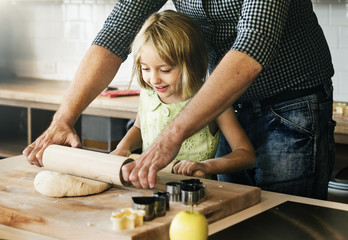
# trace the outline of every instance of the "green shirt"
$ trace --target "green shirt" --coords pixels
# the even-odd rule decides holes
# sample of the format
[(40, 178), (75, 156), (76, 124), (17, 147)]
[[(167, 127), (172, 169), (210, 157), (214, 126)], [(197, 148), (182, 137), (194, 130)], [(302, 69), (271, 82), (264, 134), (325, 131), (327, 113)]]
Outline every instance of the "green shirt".
[[(158, 135), (169, 122), (176, 117), (183, 108), (188, 104), (191, 99), (182, 102), (170, 104), (164, 104), (159, 98), (155, 91), (142, 89), (140, 96), (139, 112), (141, 131), (144, 152)], [(207, 159), (214, 158), (219, 141), (220, 131), (219, 131), (213, 136), (209, 130), (209, 126), (205, 126), (204, 128), (183, 142), (179, 152), (175, 159), (178, 160), (202, 161)]]

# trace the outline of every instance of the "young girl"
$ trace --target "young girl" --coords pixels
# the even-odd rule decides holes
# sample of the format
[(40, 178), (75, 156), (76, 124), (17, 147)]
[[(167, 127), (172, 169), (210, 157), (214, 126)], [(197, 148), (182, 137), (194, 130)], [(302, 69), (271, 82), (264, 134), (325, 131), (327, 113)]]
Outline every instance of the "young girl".
[[(112, 153), (117, 155), (128, 156), (135, 150), (141, 147), (146, 150), (161, 131), (188, 103), (203, 84), (207, 71), (208, 60), (207, 51), (201, 28), (196, 22), (186, 15), (174, 11), (168, 10), (150, 16), (144, 24), (135, 38), (132, 47), (134, 58), (133, 73), (142, 88), (139, 109), (134, 125), (128, 132)], [(171, 169), (173, 173), (194, 176), (200, 176), (208, 174), (216, 174), (237, 171), (252, 166), (256, 159), (254, 149), (245, 133), (239, 124), (233, 109), (229, 108), (214, 121), (189, 138), (184, 141), (178, 154), (174, 160), (178, 163)], [(224, 134), (233, 151), (229, 154), (219, 158), (214, 158), (218, 146), (220, 131)]]

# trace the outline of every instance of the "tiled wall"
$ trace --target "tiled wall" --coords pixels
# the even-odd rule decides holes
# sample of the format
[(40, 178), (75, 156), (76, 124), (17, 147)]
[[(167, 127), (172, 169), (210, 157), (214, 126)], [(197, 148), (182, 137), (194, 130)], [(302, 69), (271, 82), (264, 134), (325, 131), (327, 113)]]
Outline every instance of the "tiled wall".
[(1, 50), (6, 52), (7, 59), (0, 58), (0, 65), (5, 64), (14, 70), (16, 75), (48, 79), (65, 80), (71, 80), (81, 59), (108, 15), (112, 9), (116, 0), (94, 0), (90, 1), (86, 0), (62, 0), (58, 1), (52, 0), (47, 1), (33, 0), (22, 0), (18, 1), (8, 0), (0, 0), (0, 14), (1, 32), (6, 32), (0, 36), (1, 46)]
[[(114, 6), (117, 0), (0, 0), (0, 69), (10, 69), (18, 76), (57, 80), (71, 80), (82, 58), (96, 35)], [(131, 56), (123, 65), (112, 83), (122, 87), (127, 86), (130, 78)], [(168, 8), (172, 7), (171, 2), (165, 6)]]
[(329, 45), (331, 52), (334, 66), (335, 70), (335, 74), (333, 78), (334, 84), (334, 100), (339, 101), (348, 102), (348, 0), (317, 0), (313, 1), (314, 9), (317, 15), (320, 24), (323, 29)]
[[(59, 80), (71, 80), (79, 63), (94, 37), (101, 27), (117, 0), (0, 0), (0, 68), (12, 69), (17, 75), (22, 76)], [(348, 102), (348, 2), (344, 0), (313, 0), (314, 8), (328, 41), (332, 54), (335, 71), (334, 81), (335, 89), (334, 100)], [(121, 68), (112, 84), (126, 86), (129, 80), (131, 63), (130, 57)], [(167, 7), (171, 8), (173, 4), (169, 3)]]

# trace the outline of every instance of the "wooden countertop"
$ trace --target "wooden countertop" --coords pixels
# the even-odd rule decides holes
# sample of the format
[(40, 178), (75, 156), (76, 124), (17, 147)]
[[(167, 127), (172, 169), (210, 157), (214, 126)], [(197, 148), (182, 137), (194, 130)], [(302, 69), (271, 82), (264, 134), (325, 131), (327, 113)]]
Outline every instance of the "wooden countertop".
[[(332, 202), (300, 197), (289, 195), (263, 191), (262, 190), (261, 201), (259, 204), (225, 218), (209, 225), (209, 235), (213, 234), (219, 231), (242, 221), (258, 214), (278, 205), (287, 201), (291, 201), (336, 209), (348, 211), (348, 204)], [(41, 235), (27, 231), (3, 225), (0, 225), (0, 234), (1, 238), (8, 239), (28, 239), (51, 240), (55, 238), (47, 236)], [(16, 156), (6, 159), (0, 160), (0, 172), (21, 167), (25, 167), (28, 164), (24, 156)]]
[[(67, 89), (70, 83), (69, 81), (44, 80), (28, 78), (12, 78), (8, 79), (0, 79), (0, 104), (11, 106), (15, 106), (28, 107), (51, 110), (56, 110), (60, 104)], [(139, 96), (132, 96), (112, 98), (102, 96), (98, 96), (88, 107), (83, 113), (86, 114), (111, 117), (128, 118), (135, 118), (137, 112), (139, 100)]]
[(336, 121), (335, 134), (335, 142), (337, 143), (348, 144), (348, 115), (343, 115), (334, 113), (333, 115), (333, 119)]

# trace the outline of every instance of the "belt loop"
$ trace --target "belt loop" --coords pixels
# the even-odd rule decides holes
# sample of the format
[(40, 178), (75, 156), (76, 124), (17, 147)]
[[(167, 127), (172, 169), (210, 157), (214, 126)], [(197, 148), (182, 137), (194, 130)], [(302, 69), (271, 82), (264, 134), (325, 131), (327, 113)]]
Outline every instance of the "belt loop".
[(253, 101), (251, 102), (253, 106), (253, 108), (255, 113), (261, 115), (261, 103), (258, 101)]

